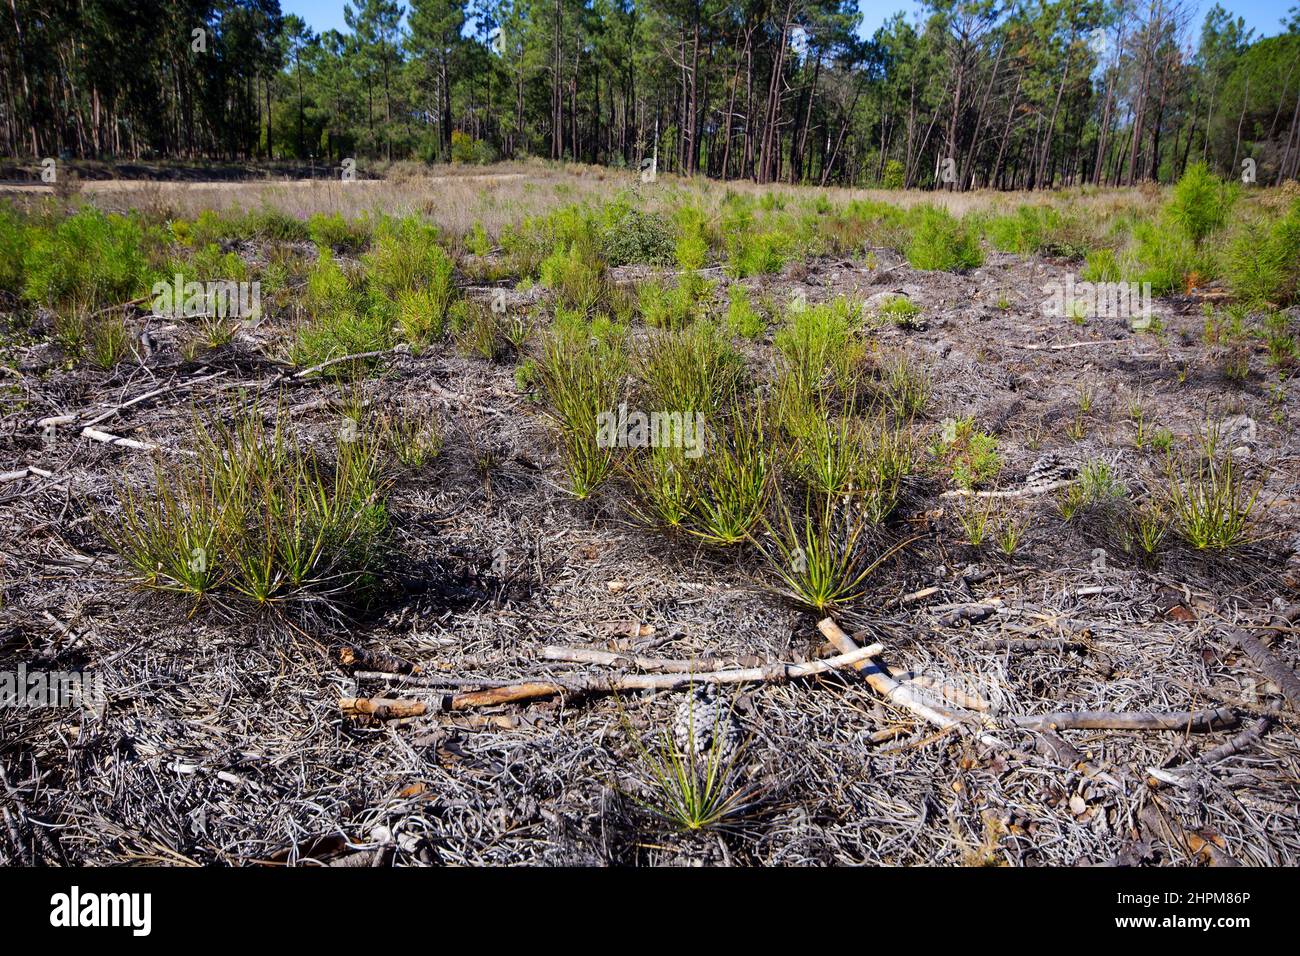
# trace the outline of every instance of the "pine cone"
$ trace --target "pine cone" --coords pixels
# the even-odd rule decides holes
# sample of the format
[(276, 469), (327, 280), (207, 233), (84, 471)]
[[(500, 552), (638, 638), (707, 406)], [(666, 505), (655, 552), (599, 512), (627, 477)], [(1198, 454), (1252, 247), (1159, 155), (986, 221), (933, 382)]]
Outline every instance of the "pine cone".
[(1030, 488), (1040, 487), (1058, 481), (1072, 479), (1077, 473), (1077, 469), (1052, 452), (1039, 457), (1034, 463), (1024, 481), (1025, 485)]
[[(730, 703), (719, 695), (714, 684), (701, 684), (694, 689), (678, 707), (673, 727), (673, 737), (679, 753), (684, 757), (693, 754), (696, 760), (706, 762), (716, 759), (719, 766), (725, 766), (731, 759), (738, 743), (739, 729), (731, 712)], [(715, 746), (719, 751), (714, 754)]]

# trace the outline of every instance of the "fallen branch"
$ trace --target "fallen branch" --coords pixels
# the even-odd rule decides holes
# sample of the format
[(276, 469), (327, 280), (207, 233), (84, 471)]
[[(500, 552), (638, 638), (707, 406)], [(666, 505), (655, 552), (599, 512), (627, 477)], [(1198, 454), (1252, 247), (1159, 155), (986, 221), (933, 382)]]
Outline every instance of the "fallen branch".
[(1164, 713), (1130, 713), (1099, 711), (1075, 711), (1013, 717), (1007, 718), (1011, 724), (1021, 729), (1045, 731), (1088, 729), (1195, 732), (1206, 732), (1234, 726), (1239, 722), (1237, 716), (1230, 707), (1222, 707), (1214, 710)]
[(387, 356), (395, 350), (389, 349), (351, 354), (334, 358), (291, 374), (281, 376), (281, 380), (299, 380), (340, 363), (351, 361), (360, 361)]
[(578, 696), (640, 690), (675, 690), (697, 683), (725, 684), (740, 683), (775, 683), (802, 678), (860, 664), (883, 651), (883, 645), (873, 644), (832, 658), (804, 664), (778, 663), (752, 668), (681, 674), (625, 675), (620, 677), (525, 681), (487, 690), (443, 695), (435, 700), (354, 697), (340, 698), (339, 707), (345, 716), (365, 716), (382, 719), (422, 716), (435, 711), (457, 711), (559, 696)]
[[(1249, 629), (1239, 628), (1228, 632), (1224, 635), (1227, 640), (1248, 656), (1265, 676), (1278, 685), (1284, 697), (1293, 709), (1300, 710), (1300, 676), (1279, 658)], [(1274, 619), (1283, 622), (1282, 626), (1288, 626), (1300, 619), (1300, 604), (1288, 609)], [(1272, 620), (1266, 627), (1274, 627)]]
[(81, 429), (80, 435), (89, 439), (114, 446), (143, 451), (154, 451), (161, 450), (161, 446), (151, 442), (143, 442), (118, 436), (90, 427)]
[(5, 472), (0, 472), (0, 484), (23, 480), (28, 477), (35, 476), (49, 479), (54, 477), (53, 473), (44, 469), (34, 466), (28, 466), (21, 469)]
[(725, 669), (755, 666), (755, 662), (732, 660), (728, 661), (704, 658), (691, 660), (654, 658), (638, 655), (584, 648), (557, 646), (545, 646), (542, 651), (543, 659), (562, 662), (615, 666), (649, 672), (668, 673), (701, 673)]
[(93, 426), (125, 410), (148, 400), (170, 392), (189, 388), (227, 374), (223, 369), (208, 375), (182, 381), (176, 381), (145, 393), (101, 412), (93, 418), (84, 419), (89, 412), (85, 411), (39, 419), (32, 424), (38, 428), (71, 426), (80, 423), (84, 426)]
[(1015, 498), (1031, 496), (1045, 493), (1069, 486), (1075, 483), (1078, 479), (1064, 479), (1035, 486), (1011, 490), (974, 491), (967, 489), (954, 489), (942, 493), (940, 497), (945, 498), (961, 498), (968, 497), (991, 498)]
[(381, 671), (403, 675), (420, 673), (422, 669), (417, 665), (380, 650), (361, 648), (349, 645), (341, 648), (338, 653), (340, 663), (347, 667), (365, 671)]
[[(986, 746), (1009, 750), (1013, 748), (995, 736), (977, 728), (972, 713), (965, 719), (932, 706), (909, 686), (896, 680), (878, 663), (869, 659), (851, 666), (860, 673), (872, 689), (891, 702), (944, 730), (958, 730), (973, 736)], [(818, 629), (835, 647), (847, 655), (858, 645), (829, 617), (819, 622)]]
[(1045, 344), (1034, 344), (1018, 342), (1012, 343), (1019, 347), (1031, 350), (1044, 350), (1057, 351), (1078, 348), (1117, 344), (1126, 341), (1125, 338), (1105, 340), (1092, 340), (1051, 345)]

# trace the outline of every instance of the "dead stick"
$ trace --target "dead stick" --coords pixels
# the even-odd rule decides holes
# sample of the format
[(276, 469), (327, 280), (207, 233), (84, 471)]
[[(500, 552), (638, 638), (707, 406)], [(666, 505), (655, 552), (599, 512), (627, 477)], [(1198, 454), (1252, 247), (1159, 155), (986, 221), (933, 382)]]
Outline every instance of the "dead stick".
[(1129, 713), (1098, 711), (1059, 712), (1040, 715), (1014, 716), (1007, 719), (1018, 728), (1041, 731), (1089, 729), (1140, 730), (1164, 730), (1180, 732), (1206, 732), (1236, 725), (1239, 719), (1230, 707), (1223, 707), (1213, 710), (1161, 713)]
[[(1264, 675), (1277, 684), (1286, 700), (1293, 709), (1300, 710), (1300, 676), (1279, 658), (1254, 634), (1249, 629), (1239, 628), (1225, 633), (1225, 638), (1249, 657)], [(1274, 619), (1284, 622), (1282, 627), (1300, 620), (1300, 604), (1290, 608)], [(1274, 626), (1272, 620), (1268, 626)]]
[(498, 688), (443, 696), (433, 708), (425, 700), (378, 698), (339, 698), (339, 708), (347, 716), (369, 716), (381, 719), (421, 716), (433, 709), (457, 711), (556, 696), (607, 693), (636, 690), (673, 690), (699, 683), (725, 684), (738, 683), (780, 682), (806, 677), (860, 664), (883, 651), (883, 645), (874, 644), (825, 660), (803, 664), (778, 663), (752, 668), (687, 674), (629, 675), (620, 677), (557, 681), (543, 680), (526, 681)]
[[(895, 681), (881, 665), (874, 661), (867, 660), (853, 666), (876, 692), (894, 704), (912, 712), (942, 729), (957, 729), (974, 736), (982, 743), (995, 748), (1010, 750), (1009, 745), (992, 735), (976, 729), (970, 721), (961, 719), (953, 714), (933, 707), (908, 686)], [(819, 622), (818, 629), (833, 645), (846, 654), (857, 644), (829, 617)]]
[(975, 491), (966, 489), (955, 489), (942, 493), (941, 498), (975, 497), (986, 498), (1014, 498), (1031, 496), (1041, 494), (1066, 487), (1075, 483), (1076, 479), (1070, 479), (1051, 482), (1041, 485), (1028, 488), (1009, 490)]
[(666, 659), (586, 648), (555, 646), (545, 646), (542, 651), (542, 658), (547, 660), (621, 667), (664, 673), (698, 673), (730, 668), (739, 668), (752, 665), (748, 662), (701, 659)]
[(283, 378), (294, 379), (301, 379), (337, 364), (349, 361), (361, 361), (388, 355), (393, 350), (380, 350), (361, 353), (357, 353), (334, 358), (289, 375), (283, 376)]

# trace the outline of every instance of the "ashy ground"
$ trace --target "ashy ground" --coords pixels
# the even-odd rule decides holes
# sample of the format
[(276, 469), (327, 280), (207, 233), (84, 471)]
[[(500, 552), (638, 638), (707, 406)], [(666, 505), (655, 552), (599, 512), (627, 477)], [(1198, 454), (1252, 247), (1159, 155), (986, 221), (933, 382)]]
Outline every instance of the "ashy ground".
[[(883, 541), (908, 542), (873, 573), (865, 596), (834, 615), (861, 643), (880, 642), (898, 680), (940, 705), (967, 705), (964, 724), (946, 731), (883, 699), (852, 671), (724, 688), (737, 738), (732, 779), (744, 806), (720, 825), (685, 834), (655, 817), (653, 760), (688, 695), (680, 691), (574, 694), (448, 712), (439, 708), (454, 695), (528, 680), (580, 680), (637, 670), (546, 660), (545, 646), (601, 650), (724, 667), (813, 662), (834, 653), (811, 613), (773, 593), (771, 571), (753, 548), (720, 549), (633, 523), (615, 481), (585, 502), (568, 493), (551, 422), (511, 358), (489, 362), (447, 344), (390, 350), (358, 385), (286, 365), (278, 311), (215, 348), (188, 349), (185, 322), (153, 322), (154, 347), (106, 369), (69, 361), (36, 324), (12, 333), (0, 359), (7, 402), (0, 441), (0, 668), (80, 670), (102, 678), (107, 698), (96, 710), (0, 708), (0, 860), (8, 863), (321, 864), (1207, 864), (1295, 865), (1300, 859), (1300, 749), (1284, 676), (1300, 667), (1300, 647), (1286, 618), (1300, 575), (1300, 446), (1295, 433), (1300, 382), (1270, 365), (1262, 342), (1220, 344), (1204, 331), (1216, 289), (1156, 300), (1157, 332), (1135, 332), (1126, 320), (1045, 318), (1042, 286), (1078, 273), (1079, 262), (993, 252), (967, 273), (917, 271), (884, 247), (789, 262), (780, 273), (733, 280), (711, 266), (718, 311), (738, 281), (759, 301), (910, 298), (917, 319), (862, 331), (874, 356), (906, 355), (931, 370), (934, 396), (916, 428), (924, 446), (951, 420), (970, 417), (998, 440), (1000, 497), (966, 497), (924, 470), (909, 478)], [(224, 414), (240, 396), (256, 396), (302, 446), (328, 447), (357, 396), (370, 406), (426, 409), (440, 421), (444, 447), (431, 465), (397, 473), (388, 490), (394, 548), (376, 601), (348, 617), (287, 626), (224, 604), (141, 590), (99, 530), (120, 509), (122, 481), (148, 490), (154, 453), (85, 435), (83, 427), (180, 455), (194, 446), (196, 417)], [(1211, 429), (1256, 497), (1254, 541), (1224, 556), (1170, 544), (1146, 561), (1110, 523), (1064, 519), (1060, 494), (1025, 483), (1035, 463), (1055, 453), (1065, 475), (1091, 461), (1108, 462), (1132, 495), (1165, 482), (1164, 440), (1189, 448)], [(619, 177), (510, 168), (478, 175), (358, 186), (463, 233), (492, 210), (491, 235), (508, 222), (627, 186)], [(191, 216), (235, 188), (245, 206), (269, 197), (294, 212), (366, 206), (342, 184), (119, 186), (90, 198), (116, 209), (163, 203)], [(1014, 717), (1095, 711), (1150, 715), (1222, 709), (1210, 729), (1025, 729)], [(461, 294), (486, 303), (501, 286), (511, 309), (549, 300), (547, 291), (469, 272), (456, 272)], [(986, 503), (1023, 532), (1010, 557), (992, 539), (972, 547), (961, 517)], [(341, 698), (425, 700), (426, 715), (373, 721), (344, 714)], [(761, 382), (774, 362), (772, 333), (736, 345)], [(249, 262), (266, 261), (275, 243), (248, 241), (230, 248)], [(676, 267), (622, 266), (612, 276), (626, 284)], [(64, 414), (76, 427), (38, 428), (37, 421)], [(385, 655), (359, 664), (346, 649)], [(634, 344), (654, 332), (634, 324)]]

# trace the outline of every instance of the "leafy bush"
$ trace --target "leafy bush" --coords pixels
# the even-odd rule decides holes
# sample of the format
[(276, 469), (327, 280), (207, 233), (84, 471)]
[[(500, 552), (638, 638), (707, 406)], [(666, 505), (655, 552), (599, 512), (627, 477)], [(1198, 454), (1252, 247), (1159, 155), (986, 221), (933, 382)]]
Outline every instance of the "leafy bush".
[(603, 256), (611, 266), (641, 263), (653, 265), (665, 265), (673, 261), (674, 243), (671, 225), (660, 215), (637, 210), (623, 199), (607, 205), (602, 215), (601, 231)]
[(882, 180), (882, 185), (884, 189), (898, 190), (904, 188), (905, 170), (901, 161), (891, 159), (886, 164)]
[(977, 267), (984, 261), (976, 231), (967, 224), (955, 218), (944, 209), (924, 205), (912, 213), (913, 228), (911, 241), (907, 249), (908, 262), (915, 268), (928, 271), (942, 270), (960, 271)]
[(451, 133), (451, 162), (456, 163), (484, 165), (493, 162), (496, 157), (495, 150), (488, 141), (474, 138), (470, 134), (463, 131), (456, 130)]

